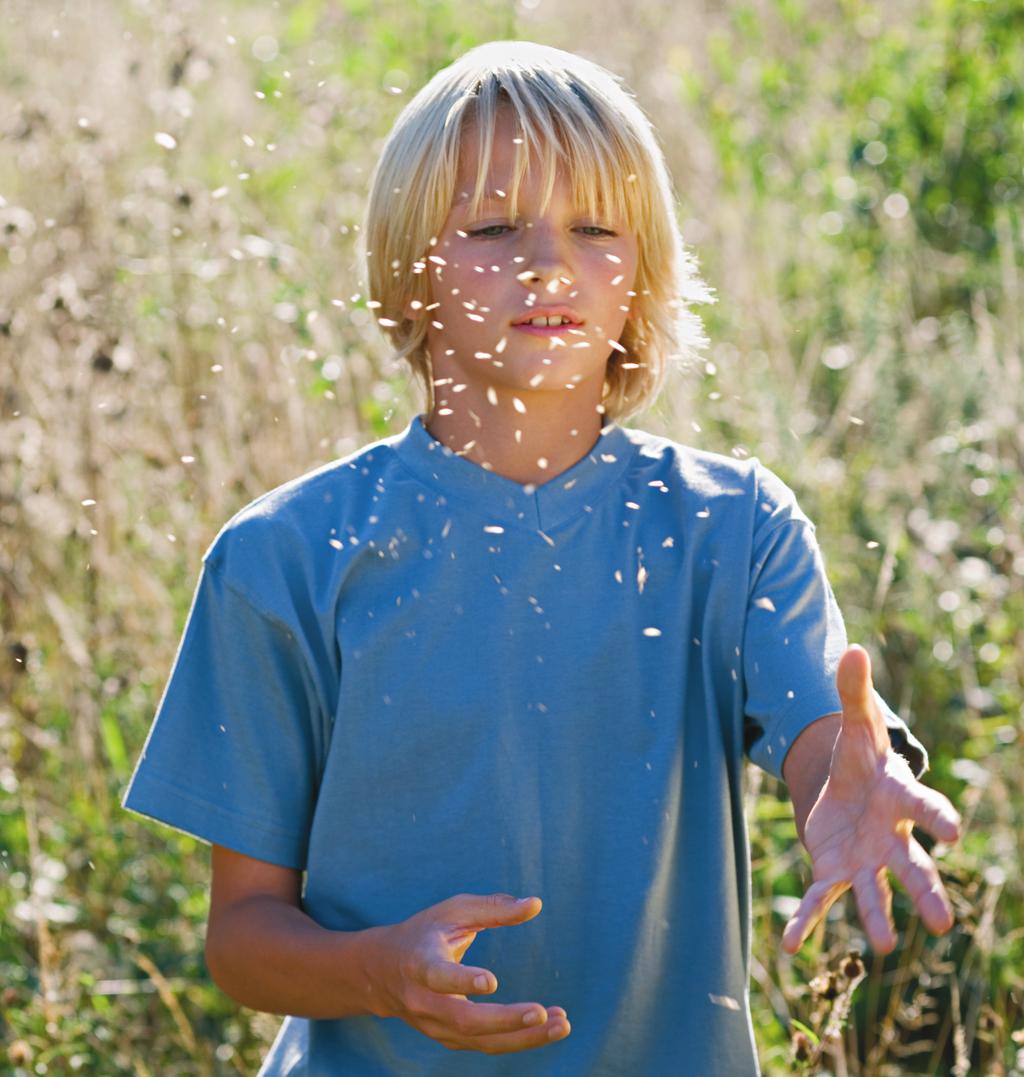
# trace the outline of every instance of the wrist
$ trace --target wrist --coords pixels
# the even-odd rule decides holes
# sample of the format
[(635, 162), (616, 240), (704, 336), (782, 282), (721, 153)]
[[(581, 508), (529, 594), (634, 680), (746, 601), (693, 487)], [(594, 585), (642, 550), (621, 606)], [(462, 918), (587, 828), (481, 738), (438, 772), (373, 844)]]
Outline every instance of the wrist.
[(386, 925), (365, 929), (351, 936), (355, 948), (351, 959), (364, 990), (367, 1011), (375, 1017), (391, 1017), (396, 1015), (397, 1010), (390, 985), (393, 979), (387, 972), (393, 960), (392, 926)]
[(803, 843), (806, 820), (826, 783), (829, 776), (833, 750), (843, 721), (839, 713), (824, 716), (805, 728), (790, 747), (783, 765), (783, 774), (794, 809), (794, 816), (798, 834)]

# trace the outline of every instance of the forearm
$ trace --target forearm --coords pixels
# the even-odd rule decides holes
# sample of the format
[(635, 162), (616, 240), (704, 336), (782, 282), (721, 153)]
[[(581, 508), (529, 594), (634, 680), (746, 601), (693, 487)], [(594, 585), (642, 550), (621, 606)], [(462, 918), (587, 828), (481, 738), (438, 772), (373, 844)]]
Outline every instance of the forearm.
[(828, 777), (833, 750), (841, 725), (841, 714), (826, 715), (805, 728), (797, 738), (788, 752), (783, 767), (783, 774), (793, 805), (798, 838), (803, 842), (806, 819)]
[(222, 914), (206, 944), (206, 960), (215, 983), (232, 998), (253, 1010), (321, 1019), (333, 1019), (381, 1013), (381, 1001), (370, 975), (375, 962), (379, 960), (385, 927), (349, 932), (333, 931), (320, 926), (298, 907), (268, 895), (259, 895), (231, 907)]

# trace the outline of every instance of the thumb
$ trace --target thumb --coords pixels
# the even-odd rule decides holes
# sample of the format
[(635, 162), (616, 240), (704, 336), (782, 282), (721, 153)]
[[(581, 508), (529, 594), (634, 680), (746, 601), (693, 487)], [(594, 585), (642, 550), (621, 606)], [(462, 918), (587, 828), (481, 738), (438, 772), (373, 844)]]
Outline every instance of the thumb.
[(520, 924), (534, 917), (541, 911), (542, 903), (538, 897), (515, 898), (512, 894), (493, 893), (485, 895), (459, 894), (434, 907), (438, 917), (462, 928), (479, 929)]
[(837, 672), (836, 682), (842, 705), (842, 723), (844, 728), (851, 731), (857, 728), (873, 731), (880, 750), (884, 751), (888, 746), (889, 738), (879, 711), (873, 688), (870, 657), (865, 649), (858, 645), (851, 645), (841, 658)]

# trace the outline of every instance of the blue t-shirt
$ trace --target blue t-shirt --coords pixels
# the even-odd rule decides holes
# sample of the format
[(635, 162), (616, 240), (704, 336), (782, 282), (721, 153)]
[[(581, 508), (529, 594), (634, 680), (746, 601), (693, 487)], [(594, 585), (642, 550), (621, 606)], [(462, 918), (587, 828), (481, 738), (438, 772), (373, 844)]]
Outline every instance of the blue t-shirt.
[[(500, 987), (488, 1001), (562, 1005), (573, 1023), (569, 1038), (538, 1050), (499, 1056), (450, 1051), (397, 1019), (288, 1020), (265, 1073), (318, 1077), (624, 1075), (675, 1073), (734, 1077), (758, 1072), (748, 1001), (749, 859), (742, 800), (743, 754), (777, 777), (788, 748), (807, 724), (840, 708), (833, 676), (847, 639), (813, 533), (790, 490), (756, 459), (739, 461), (610, 423), (580, 462), (539, 487), (521, 486), (448, 451), (415, 418), (405, 431), (259, 497), (227, 523), (207, 551), (189, 619), (159, 711), (124, 801), (126, 807), (247, 855), (307, 872), (302, 907), (320, 926), (345, 932), (396, 922), (457, 893), (540, 895), (545, 908), (527, 924), (480, 933), (465, 961), (495, 971)], [(922, 765), (921, 749), (890, 712), (899, 742)]]

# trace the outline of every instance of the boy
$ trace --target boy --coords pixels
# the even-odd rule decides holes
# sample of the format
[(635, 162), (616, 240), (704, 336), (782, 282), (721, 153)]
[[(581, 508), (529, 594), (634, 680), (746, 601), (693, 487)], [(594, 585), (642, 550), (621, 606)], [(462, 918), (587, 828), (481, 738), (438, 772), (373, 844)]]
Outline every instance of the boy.
[(758, 1072), (748, 1005), (749, 863), (741, 797), (743, 754), (788, 782), (816, 878), (785, 934), (791, 952), (850, 884), (874, 948), (893, 948), (886, 865), (903, 880), (932, 931), (948, 930), (952, 917), (934, 866), (909, 833), (914, 822), (951, 841), (959, 823), (948, 800), (919, 784), (891, 741), (922, 771), (924, 752), (872, 689), (866, 652), (849, 649), (810, 525), (786, 487), (756, 460), (738, 461), (616, 425), (656, 393), (669, 355), (701, 345), (700, 328), (679, 297), (708, 298), (680, 244), (663, 157), (640, 109), (605, 70), (558, 50), (502, 41), (474, 50), (435, 77), (402, 112), (375, 173), (365, 228), (370, 287), (382, 327), (425, 382), (428, 408), (401, 433), (274, 490), (235, 515), (210, 546), (173, 673), (124, 804), (211, 842), (213, 877), (206, 955), (215, 982), (244, 1005), (290, 1016), (262, 1073), (363, 1076), (400, 1074), (744, 1075)]

